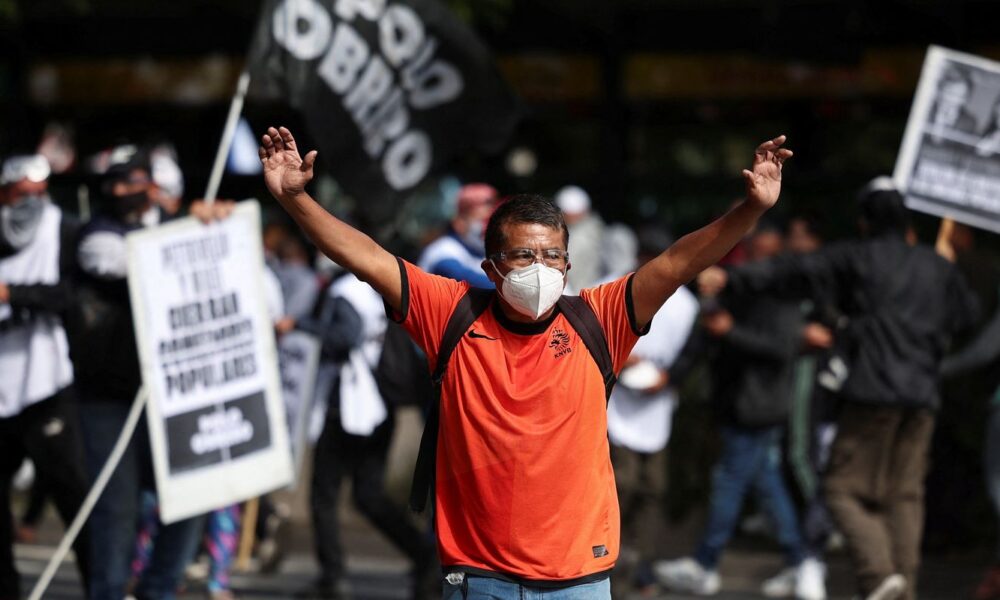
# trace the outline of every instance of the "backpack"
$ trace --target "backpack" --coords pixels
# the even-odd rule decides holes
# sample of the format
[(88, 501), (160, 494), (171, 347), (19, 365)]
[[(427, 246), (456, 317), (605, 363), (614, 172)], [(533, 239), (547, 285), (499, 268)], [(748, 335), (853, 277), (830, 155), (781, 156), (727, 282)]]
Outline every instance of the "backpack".
[[(422, 512), (426, 506), (426, 501), (431, 490), (436, 462), (436, 452), (439, 429), (440, 398), (442, 382), (452, 353), (465, 336), (467, 330), (489, 306), (496, 291), (471, 287), (460, 300), (449, 319), (439, 348), (437, 360), (432, 376), (433, 391), (419, 448), (411, 489), (409, 504), (413, 511)], [(594, 312), (581, 297), (562, 295), (556, 304), (582, 340), (602, 373), (607, 401), (617, 380), (606, 338)]]
[(381, 395), (386, 405), (390, 410), (398, 407), (414, 405), (422, 409), (430, 405), (433, 395), (433, 387), (427, 367), (427, 359), (400, 324), (390, 321), (387, 325), (382, 352), (374, 374)]

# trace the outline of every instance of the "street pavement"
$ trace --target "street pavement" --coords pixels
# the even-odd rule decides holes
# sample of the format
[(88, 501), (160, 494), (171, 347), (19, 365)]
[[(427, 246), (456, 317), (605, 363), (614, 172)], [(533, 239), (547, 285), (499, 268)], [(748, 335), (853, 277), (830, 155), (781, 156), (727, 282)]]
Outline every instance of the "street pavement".
[[(401, 600), (407, 598), (410, 586), (407, 561), (350, 506), (349, 485), (344, 485), (342, 505), (342, 542), (347, 554), (347, 578), (344, 589), (353, 600)], [(296, 491), (272, 494), (272, 499), (288, 506), (291, 517), (282, 534), (286, 549), (285, 559), (276, 573), (237, 572), (232, 575), (232, 585), (239, 598), (258, 600), (291, 598), (315, 580), (319, 572), (312, 555), (312, 536), (308, 521), (307, 485), (299, 485)], [(735, 540), (724, 555), (720, 567), (723, 590), (717, 597), (722, 600), (760, 598), (760, 582), (782, 570), (782, 561), (774, 543), (760, 538), (742, 536)], [(971, 598), (971, 592), (990, 559), (988, 549), (960, 558), (928, 557), (923, 565), (919, 590), (921, 600), (958, 600)], [(420, 430), (420, 418), (415, 411), (401, 411), (390, 456), (387, 489), (402, 504), (406, 495)], [(25, 598), (59, 542), (61, 527), (50, 509), (39, 533), (38, 544), (16, 546), (17, 565), (24, 578)], [(685, 523), (673, 523), (662, 537), (661, 554), (667, 557), (679, 557), (695, 546), (700, 531), (702, 515), (692, 515)], [(828, 582), (829, 600), (849, 600), (853, 595), (853, 581), (847, 557), (841, 552), (830, 556)], [(63, 564), (44, 598), (54, 600), (82, 599), (74, 566), (68, 562)], [(657, 591), (647, 596), (614, 600), (688, 600), (696, 597)], [(205, 599), (204, 582), (189, 581), (181, 600)], [(310, 481), (308, 466), (299, 481)]]
[[(344, 540), (349, 553), (347, 566), (348, 576), (344, 589), (355, 600), (403, 600), (409, 596), (408, 563), (357, 515), (347, 515)], [(317, 575), (316, 565), (308, 548), (309, 533), (298, 527), (292, 534), (292, 548), (277, 573), (266, 575), (253, 572), (233, 573), (232, 587), (240, 598), (265, 600), (290, 598), (307, 586)], [(761, 580), (781, 570), (781, 556), (772, 549), (761, 549), (759, 543), (742, 540), (726, 553), (720, 566), (724, 590), (716, 597), (722, 600), (762, 598), (758, 591)], [(957, 600), (971, 597), (971, 592), (986, 563), (984, 559), (949, 560), (932, 558), (926, 561), (922, 572), (920, 594), (921, 600)], [(25, 597), (54, 550), (56, 540), (50, 539), (47, 543), (35, 545), (18, 545), (15, 550), (19, 569), (24, 577)], [(831, 558), (828, 584), (831, 600), (849, 600), (852, 596), (850, 569), (845, 555), (838, 555)], [(76, 600), (82, 598), (73, 564), (64, 563), (44, 598), (55, 600)], [(697, 597), (670, 593), (660, 590), (650, 595), (634, 597), (626, 600), (692, 600)], [(182, 600), (205, 599), (203, 582), (192, 581), (185, 592), (178, 597)]]

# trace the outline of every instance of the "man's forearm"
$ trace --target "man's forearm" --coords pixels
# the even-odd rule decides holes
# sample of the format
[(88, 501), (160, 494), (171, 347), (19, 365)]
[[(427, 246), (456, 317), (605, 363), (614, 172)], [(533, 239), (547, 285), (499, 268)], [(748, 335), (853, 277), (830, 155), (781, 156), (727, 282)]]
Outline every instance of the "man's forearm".
[(640, 269), (633, 283), (633, 293), (637, 320), (641, 325), (649, 320), (663, 302), (680, 286), (690, 281), (702, 271), (722, 259), (746, 234), (757, 222), (765, 210), (743, 202), (712, 223), (681, 238), (663, 253)]
[(277, 198), (283, 207), (320, 251), (363, 281), (367, 282), (381, 294), (393, 309), (399, 309), (402, 295), (398, 264), (394, 257), (367, 235), (333, 216), (305, 192), (293, 197)]
[(664, 269), (675, 277), (679, 286), (690, 281), (702, 271), (725, 257), (740, 240), (748, 233), (765, 211), (743, 202), (712, 223), (681, 238), (660, 257), (666, 264)]

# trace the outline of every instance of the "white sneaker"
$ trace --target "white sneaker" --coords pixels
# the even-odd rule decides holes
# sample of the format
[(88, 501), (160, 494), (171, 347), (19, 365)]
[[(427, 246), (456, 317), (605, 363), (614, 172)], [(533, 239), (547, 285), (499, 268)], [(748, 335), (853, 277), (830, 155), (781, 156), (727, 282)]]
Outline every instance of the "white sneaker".
[(764, 596), (770, 598), (791, 598), (795, 592), (797, 582), (798, 570), (794, 566), (783, 570), (777, 575), (766, 580), (762, 584), (761, 591)]
[(807, 558), (796, 568), (796, 578), (794, 590), (794, 596), (799, 600), (826, 600), (826, 595), (825, 581), (826, 569), (825, 564), (814, 558)]
[(906, 578), (899, 574), (894, 574), (887, 577), (880, 583), (878, 587), (867, 596), (865, 600), (895, 600), (903, 595), (906, 589)]
[(717, 570), (708, 570), (692, 558), (683, 558), (678, 560), (668, 561), (656, 561), (653, 566), (654, 575), (661, 585), (673, 591), (690, 593), (703, 596), (716, 595), (722, 586)]

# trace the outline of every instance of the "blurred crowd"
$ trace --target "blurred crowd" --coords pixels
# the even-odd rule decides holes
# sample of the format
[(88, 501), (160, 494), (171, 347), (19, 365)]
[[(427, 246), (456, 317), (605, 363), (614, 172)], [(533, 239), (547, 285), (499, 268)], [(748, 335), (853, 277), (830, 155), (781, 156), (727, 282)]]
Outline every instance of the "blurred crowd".
[[(614, 598), (652, 595), (663, 589), (709, 596), (720, 591), (719, 560), (752, 501), (785, 554), (786, 568), (761, 584), (763, 596), (821, 600), (826, 597), (826, 551), (842, 545), (849, 550), (861, 598), (916, 598), (930, 445), (940, 402), (941, 377), (959, 377), (990, 364), (1000, 353), (1000, 315), (980, 314), (993, 299), (978, 298), (962, 276), (976, 236), (964, 225), (945, 222), (933, 248), (918, 244), (900, 194), (884, 176), (859, 190), (853, 210), (860, 226), (856, 238), (827, 243), (819, 216), (796, 213), (783, 222), (763, 221), (728, 257), (668, 300), (634, 350), (608, 403), (608, 429), (622, 515), (622, 552), (612, 580)], [(0, 548), (0, 600), (19, 598), (23, 590), (14, 563), (14, 541), (32, 543), (48, 500), (68, 525), (116, 442), (141, 382), (128, 290), (126, 234), (187, 215), (183, 172), (170, 148), (123, 145), (102, 153), (94, 215), (67, 215), (47, 193), (50, 162), (39, 153), (5, 156), (0, 174)], [(321, 340), (322, 356), (317, 381), (309, 504), (320, 577), (298, 593), (301, 597), (344, 598), (345, 551), (340, 522), (341, 487), (348, 478), (355, 507), (412, 562), (412, 597), (433, 597), (441, 590), (433, 534), (385, 492), (385, 476), (399, 407), (424, 407), (431, 391), (425, 359), (398, 327), (388, 322), (378, 293), (312, 249), (286, 221), (273, 220), (263, 230), (269, 308), (278, 340), (291, 331), (306, 331)], [(209, 514), (165, 525), (159, 519), (146, 424), (142, 423), (74, 546), (82, 586), (93, 600), (171, 599), (185, 583), (185, 572), (201, 555), (208, 566), (205, 591), (213, 599), (234, 598), (229, 579), (241, 535), (253, 530), (262, 569), (276, 569), (280, 558), (276, 532), (289, 510), (265, 497), (248, 506), (222, 506)], [(671, 532), (667, 508), (669, 461), (682, 460), (687, 449), (670, 445), (673, 417), (692, 378), (707, 382), (720, 436), (702, 535), (689, 556), (663, 561), (661, 540)], [(574, 293), (632, 272), (671, 246), (673, 234), (664, 224), (625, 225), (603, 221), (585, 189), (569, 185), (552, 196), (570, 228), (568, 290)], [(406, 257), (428, 272), (492, 288), (483, 271), (485, 222), (505, 195), (487, 183), (469, 182), (448, 199), (448, 219), (418, 255)], [(988, 494), (1000, 515), (1000, 410), (993, 410), (982, 439)], [(974, 594), (978, 600), (1000, 598), (999, 565), (989, 570)], [(11, 486), (30, 490), (25, 511), (12, 514)], [(349, 386), (346, 369), (369, 374), (378, 387)], [(205, 219), (221, 216), (196, 200), (190, 211)], [(994, 397), (968, 399), (1000, 406), (1000, 388)], [(960, 347), (950, 342), (959, 333), (969, 340)]]

